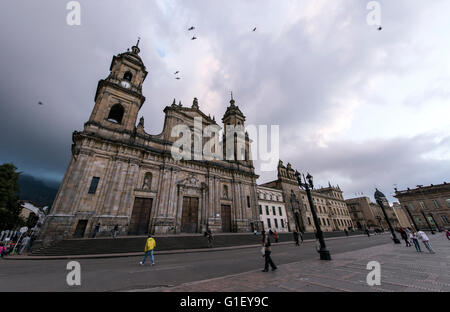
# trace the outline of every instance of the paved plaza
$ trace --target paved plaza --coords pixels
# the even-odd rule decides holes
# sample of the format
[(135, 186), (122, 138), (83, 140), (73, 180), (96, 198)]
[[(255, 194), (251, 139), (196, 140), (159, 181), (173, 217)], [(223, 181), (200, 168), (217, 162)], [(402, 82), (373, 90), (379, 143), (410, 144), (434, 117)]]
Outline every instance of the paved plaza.
[[(277, 271), (265, 273), (257, 270), (241, 274), (184, 284), (177, 287), (148, 289), (148, 291), (203, 292), (215, 291), (262, 292), (417, 292), (433, 292), (450, 291), (450, 243), (441, 232), (434, 235), (429, 235), (436, 254), (429, 254), (421, 242), (423, 253), (417, 253), (414, 247), (405, 247), (403, 240), (401, 246), (390, 243), (358, 250), (333, 254), (333, 261), (321, 261), (316, 258), (280, 265)], [(378, 261), (381, 266), (381, 286), (371, 286), (367, 285), (366, 278), (369, 272), (366, 267), (370, 261)]]
[[(75, 259), (81, 264), (81, 286), (68, 286), (66, 282), (68, 271), (66, 267), (70, 259), (44, 260), (0, 260), (0, 291), (170, 291), (207, 292), (248, 291), (266, 292), (307, 291), (450, 291), (450, 241), (441, 233), (429, 235), (436, 254), (423, 253), (418, 254), (413, 247), (408, 248), (403, 245), (393, 245), (390, 235), (386, 234), (373, 236), (344, 237), (326, 240), (333, 258), (332, 262), (320, 261), (319, 256), (315, 249), (315, 241), (307, 241), (297, 248), (294, 243), (273, 244), (273, 258), (278, 267), (278, 271), (265, 273), (261, 272), (264, 262), (258, 246), (243, 248), (172, 254), (156, 254), (156, 265), (139, 266), (142, 256), (84, 259)], [(381, 286), (369, 287), (366, 283), (366, 277), (369, 272), (366, 268), (367, 262), (376, 260), (381, 263)]]

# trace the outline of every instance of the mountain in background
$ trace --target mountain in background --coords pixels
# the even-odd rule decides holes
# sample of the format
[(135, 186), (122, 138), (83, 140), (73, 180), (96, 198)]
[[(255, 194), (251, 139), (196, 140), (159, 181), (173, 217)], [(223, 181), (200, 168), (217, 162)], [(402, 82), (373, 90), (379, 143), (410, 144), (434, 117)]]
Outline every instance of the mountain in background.
[(24, 174), (19, 175), (19, 185), (20, 189), (19, 200), (28, 200), (40, 207), (47, 206), (51, 207), (56, 196), (58, 189), (59, 185), (55, 182), (45, 182), (34, 177), (30, 175)]

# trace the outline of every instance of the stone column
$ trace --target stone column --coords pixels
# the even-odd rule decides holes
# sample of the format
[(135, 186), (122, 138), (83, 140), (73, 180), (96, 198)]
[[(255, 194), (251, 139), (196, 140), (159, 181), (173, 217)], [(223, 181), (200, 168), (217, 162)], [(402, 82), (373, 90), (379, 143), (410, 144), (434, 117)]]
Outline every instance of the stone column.
[(160, 165), (159, 175), (158, 179), (157, 188), (157, 192), (155, 201), (156, 201), (154, 206), (155, 208), (155, 212), (152, 212), (153, 215), (157, 215), (160, 213), (161, 209), (161, 203), (163, 194), (162, 189), (163, 182), (165, 169), (163, 165)]
[(99, 199), (96, 205), (95, 212), (96, 215), (107, 213), (104, 208), (105, 200), (108, 193), (108, 191), (111, 179), (111, 176), (113, 172), (113, 167), (114, 163), (110, 157), (107, 162), (107, 166), (103, 178), (105, 187), (101, 188), (99, 195)]
[(215, 210), (215, 215), (220, 214), (221, 214), (220, 196), (220, 181), (218, 177), (215, 177)]
[(170, 190), (169, 199), (169, 204), (168, 217), (171, 217), (176, 218), (175, 211), (177, 203), (177, 188), (176, 184), (177, 172), (176, 170), (173, 170), (171, 174)]
[(175, 217), (175, 221), (176, 231), (178, 234), (181, 230), (181, 224), (183, 204), (184, 191), (183, 186), (179, 185), (178, 184), (177, 189), (178, 196), (177, 207)]
[[(93, 159), (91, 154), (89, 154), (88, 159), (86, 166), (82, 169), (82, 172), (79, 181), (79, 183), (76, 187), (76, 192), (74, 200), (72, 210), (73, 208), (73, 213), (76, 213), (77, 209), (82, 208), (79, 205), (81, 201), (86, 195), (87, 191), (86, 190), (89, 186), (91, 182), (93, 176), (92, 175), (93, 168), (95, 163), (95, 159)], [(88, 226), (85, 231), (89, 231), (89, 223)], [(95, 208), (95, 204), (94, 202), (94, 206)], [(102, 181), (99, 182), (102, 183)]]
[(131, 217), (134, 200), (133, 199), (134, 195), (134, 191), (137, 186), (139, 175), (139, 165), (137, 161), (132, 161), (129, 167), (128, 174), (124, 189), (125, 193), (122, 195), (122, 199), (119, 211), (120, 215), (125, 215)]

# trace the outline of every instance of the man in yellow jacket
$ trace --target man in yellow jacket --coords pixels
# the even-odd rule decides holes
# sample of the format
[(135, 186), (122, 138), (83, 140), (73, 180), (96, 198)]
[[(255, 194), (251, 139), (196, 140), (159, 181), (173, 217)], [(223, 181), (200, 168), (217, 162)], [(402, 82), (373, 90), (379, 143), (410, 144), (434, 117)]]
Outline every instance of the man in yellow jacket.
[(156, 242), (154, 238), (153, 238), (151, 234), (149, 234), (146, 243), (144, 253), (145, 251), (145, 255), (143, 261), (140, 262), (140, 265), (144, 265), (146, 260), (149, 255), (151, 255), (152, 265), (154, 265), (154, 258), (153, 251), (156, 246)]

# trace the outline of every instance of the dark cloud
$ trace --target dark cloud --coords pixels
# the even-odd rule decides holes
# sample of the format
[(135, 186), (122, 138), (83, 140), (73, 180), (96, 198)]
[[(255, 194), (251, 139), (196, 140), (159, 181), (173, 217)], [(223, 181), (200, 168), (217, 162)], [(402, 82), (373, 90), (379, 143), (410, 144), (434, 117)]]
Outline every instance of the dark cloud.
[[(136, 1), (132, 3), (116, 0), (80, 1), (82, 9), (82, 26), (66, 26), (66, 0), (32, 1), (17, 0), (4, 5), (0, 13), (0, 71), (2, 75), (0, 79), (0, 162), (12, 161), (28, 173), (49, 179), (61, 179), (69, 162), (72, 130), (81, 130), (93, 107), (93, 100), (98, 80), (107, 76), (112, 56), (127, 49), (141, 36), (141, 55), (149, 72), (143, 91), (147, 100), (140, 114), (145, 117), (146, 131), (159, 134), (163, 124), (163, 108), (171, 103), (174, 97), (189, 106), (194, 97), (198, 97), (203, 111), (220, 119), (228, 103), (230, 91), (234, 91), (236, 101), (252, 124), (279, 124), (281, 134), (280, 155), (300, 170), (309, 171), (315, 175), (319, 184), (339, 183), (347, 196), (363, 191), (372, 196), (374, 184), (392, 193), (393, 184), (403, 187), (442, 182), (449, 172), (448, 158), (425, 156), (430, 151), (449, 151), (449, 140), (436, 140), (437, 134), (392, 135), (365, 138), (357, 129), (352, 133), (345, 133), (353, 123), (352, 115), (357, 106), (363, 113), (369, 103), (389, 115), (391, 103), (381, 89), (373, 88), (373, 77), (407, 77), (417, 64), (417, 56), (428, 53), (429, 49), (419, 40), (429, 35), (421, 28), (433, 13), (436, 20), (445, 18), (444, 1), (416, 1), (413, 6), (409, 1), (382, 1), (383, 32), (366, 25), (366, 2), (357, 0), (325, 2), (319, 1), (288, 2), (272, 1)], [(404, 105), (418, 106), (429, 98), (449, 99), (443, 88), (448, 80), (442, 79), (436, 84), (410, 87), (412, 94)], [(277, 177), (275, 172), (261, 172), (261, 182)], [(199, 39), (192, 42), (187, 27), (196, 26), (195, 34)], [(398, 130), (405, 128), (409, 122), (398, 115)], [(183, 79), (176, 81), (173, 74), (178, 69)], [(446, 39), (442, 34), (442, 49)]]

